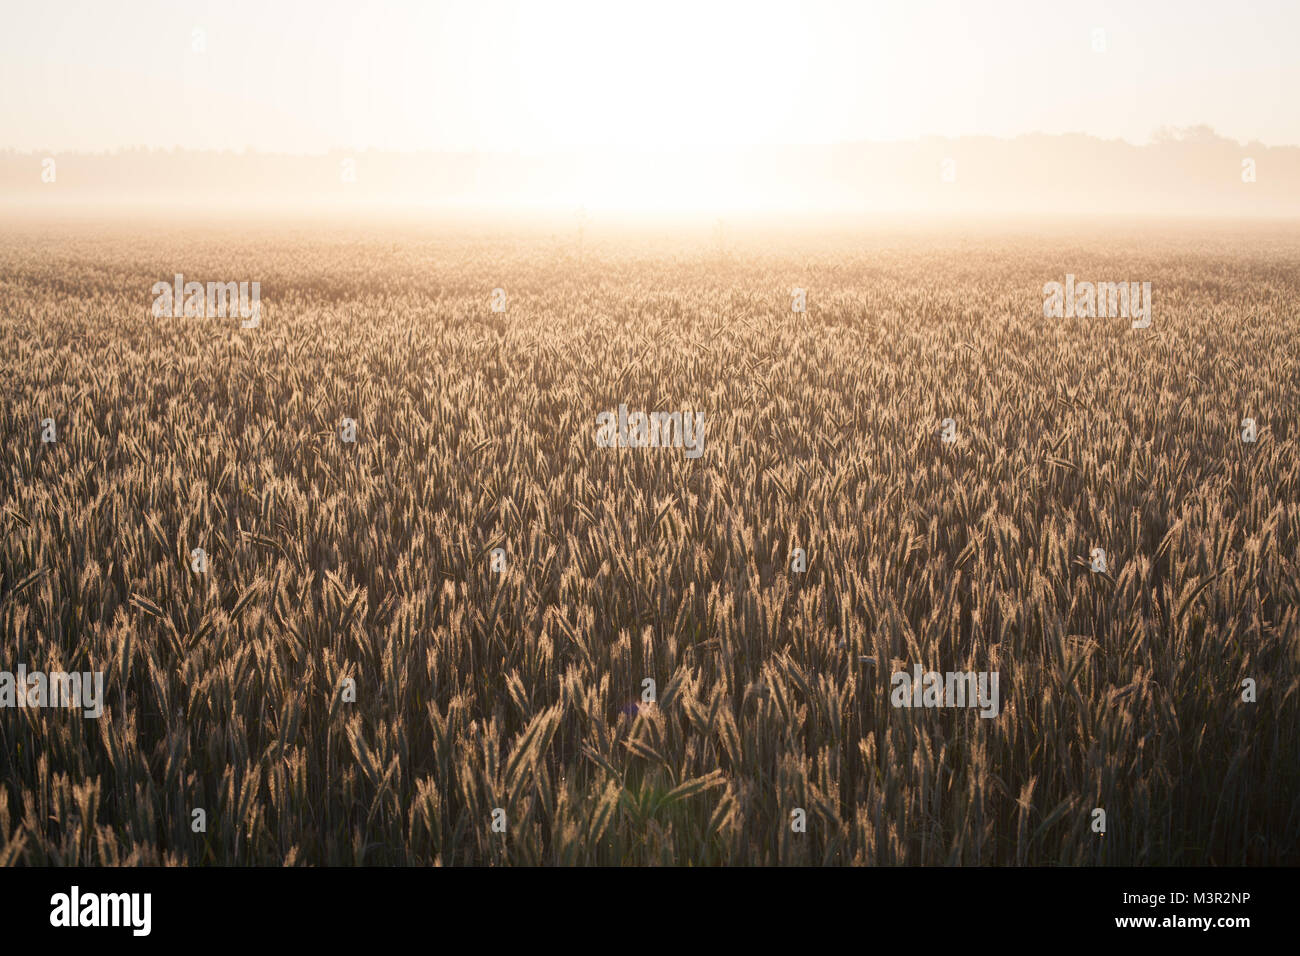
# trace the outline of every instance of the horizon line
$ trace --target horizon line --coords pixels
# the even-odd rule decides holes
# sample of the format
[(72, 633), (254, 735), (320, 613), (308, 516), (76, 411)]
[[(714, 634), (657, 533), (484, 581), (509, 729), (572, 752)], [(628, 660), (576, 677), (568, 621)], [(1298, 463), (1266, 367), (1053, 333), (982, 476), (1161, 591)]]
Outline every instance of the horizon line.
[[(544, 147), (494, 147), (402, 148), (336, 145), (324, 150), (289, 151), (263, 148), (252, 145), (228, 148), (197, 147), (177, 144), (167, 145), (132, 144), (89, 148), (29, 148), (0, 145), (0, 152), (30, 155), (112, 155), (127, 152), (183, 152), (222, 155), (258, 155), (309, 158), (346, 153), (382, 153), (398, 155), (518, 155), (541, 156), (581, 152), (655, 155), (690, 152), (739, 152), (768, 149), (810, 149), (852, 146), (897, 146), (935, 141), (990, 140), (1009, 143), (1038, 138), (1062, 139), (1079, 138), (1140, 149), (1170, 145), (1209, 145), (1223, 142), (1241, 148), (1257, 146), (1267, 149), (1297, 149), (1300, 143), (1266, 143), (1259, 139), (1240, 140), (1220, 134), (1204, 123), (1180, 127), (1170, 125), (1157, 128), (1146, 142), (1134, 142), (1123, 137), (1106, 137), (1082, 131), (1055, 133), (1034, 130), (1007, 136), (993, 134), (973, 133), (954, 135), (930, 134), (898, 139), (874, 139), (870, 138), (809, 142), (772, 142), (737, 144), (702, 143), (657, 147), (599, 144), (556, 145)], [(1203, 138), (1186, 138), (1187, 133), (1201, 134), (1201, 130), (1209, 134)], [(1154, 138), (1167, 131), (1175, 135), (1165, 140)]]

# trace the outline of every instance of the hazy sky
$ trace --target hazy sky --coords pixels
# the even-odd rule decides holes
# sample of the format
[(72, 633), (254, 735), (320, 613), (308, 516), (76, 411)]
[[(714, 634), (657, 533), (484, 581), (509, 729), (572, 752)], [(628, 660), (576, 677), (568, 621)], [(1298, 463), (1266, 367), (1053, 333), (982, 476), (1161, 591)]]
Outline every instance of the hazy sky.
[[(1300, 145), (1300, 1), (1134, 0), (1113, 3), (1040, 0), (896, 0), (888, 3), (823, 0), (440, 0), (211, 0), (14, 0), (6, 5), (0, 37), (0, 148), (55, 150), (150, 146), (318, 152), (332, 148), (531, 150), (593, 143), (655, 149), (701, 144), (813, 143), (939, 135), (1081, 132), (1145, 143), (1157, 126), (1207, 124), (1231, 139)], [(1097, 28), (1105, 31), (1105, 52), (1092, 49)]]

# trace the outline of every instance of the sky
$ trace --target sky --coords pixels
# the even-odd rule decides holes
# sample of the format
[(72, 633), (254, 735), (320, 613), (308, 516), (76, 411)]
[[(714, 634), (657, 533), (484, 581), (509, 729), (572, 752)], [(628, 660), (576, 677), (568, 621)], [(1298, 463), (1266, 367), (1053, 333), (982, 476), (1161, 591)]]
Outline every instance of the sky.
[(127, 147), (234, 149), (313, 154), (335, 149), (534, 151), (599, 146), (654, 152), (689, 147), (903, 140), (917, 137), (1079, 132), (1142, 144), (1161, 126), (1207, 125), (1228, 138), (1272, 146), (1300, 144), (1300, 60), (1291, 49), (1300, 35), (1300, 1), (1249, 3), (1196, 0), (1131, 0), (1121, 3), (1038, 0), (898, 0), (891, 2), (816, 0), (545, 0), (352, 0), (114, 0), (7, 3), (0, 38), (0, 148), (32, 151), (103, 150)]

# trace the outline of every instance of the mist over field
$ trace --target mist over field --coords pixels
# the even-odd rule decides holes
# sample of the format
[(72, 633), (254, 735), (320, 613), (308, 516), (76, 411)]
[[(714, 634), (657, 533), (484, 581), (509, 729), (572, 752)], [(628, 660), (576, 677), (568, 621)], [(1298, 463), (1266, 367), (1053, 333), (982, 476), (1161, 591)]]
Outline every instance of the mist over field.
[[(1006, 0), (664, 0), (652, 6), (586, 1), (127, 0), (108, 6), (51, 1), (13, 7), (0, 34), (0, 786), (0, 867), (202, 866), (157, 888), (159, 925), (213, 894), (191, 880), (223, 867), (632, 866), (1038, 867), (1017, 883), (986, 870), (958, 895), (929, 882), (895, 922), (915, 938), (938, 913), (1042, 912), (1059, 933), (1147, 902), (1130, 872), (1077, 893), (1059, 879), (1063, 867), (1257, 867), (1300, 864), (1300, 65), (1292, 50), (1300, 9), (1290, 1), (1154, 0), (1121, 8)], [(435, 875), (402, 871), (331, 887), (367, 930), (435, 900), (471, 922)], [(41, 928), (79, 927), (119, 886), (37, 872)], [(239, 870), (235, 895), (277, 900), (299, 947), (330, 894)], [(1254, 869), (1193, 917), (1249, 921)], [(897, 870), (862, 890), (893, 917)], [(136, 933), (148, 935), (148, 892), (130, 897)]]
[[(658, 215), (673, 218), (754, 214), (825, 217), (917, 216), (1034, 217), (1156, 216), (1291, 219), (1300, 216), (1300, 148), (1235, 142), (1203, 127), (1156, 130), (1155, 142), (1141, 146), (1083, 135), (1028, 135), (1005, 139), (986, 137), (926, 138), (894, 143), (850, 142), (834, 145), (720, 147), (447, 153), (337, 150), (315, 155), (144, 149), (66, 154), (0, 152), (0, 201), (17, 210), (82, 208), (88, 205), (200, 207), (255, 217), (259, 210), (299, 216), (313, 209), (373, 211), (480, 209), (493, 218), (523, 211), (554, 216), (582, 209), (626, 216)], [(42, 180), (43, 164), (54, 163), (58, 189)]]

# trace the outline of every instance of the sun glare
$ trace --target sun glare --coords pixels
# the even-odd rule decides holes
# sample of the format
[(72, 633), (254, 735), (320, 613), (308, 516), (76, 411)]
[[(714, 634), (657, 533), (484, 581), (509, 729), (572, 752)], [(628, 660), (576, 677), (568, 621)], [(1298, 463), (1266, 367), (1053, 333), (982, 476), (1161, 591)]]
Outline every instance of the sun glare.
[(647, 5), (613, 4), (599, 0), (578, 0), (569, 3), (523, 6), (517, 22), (519, 77), (527, 120), (534, 125), (532, 140), (542, 147), (600, 145), (653, 151), (688, 146), (730, 146), (779, 141), (790, 124), (810, 51), (798, 3), (782, 0), (709, 5), (673, 0)]

